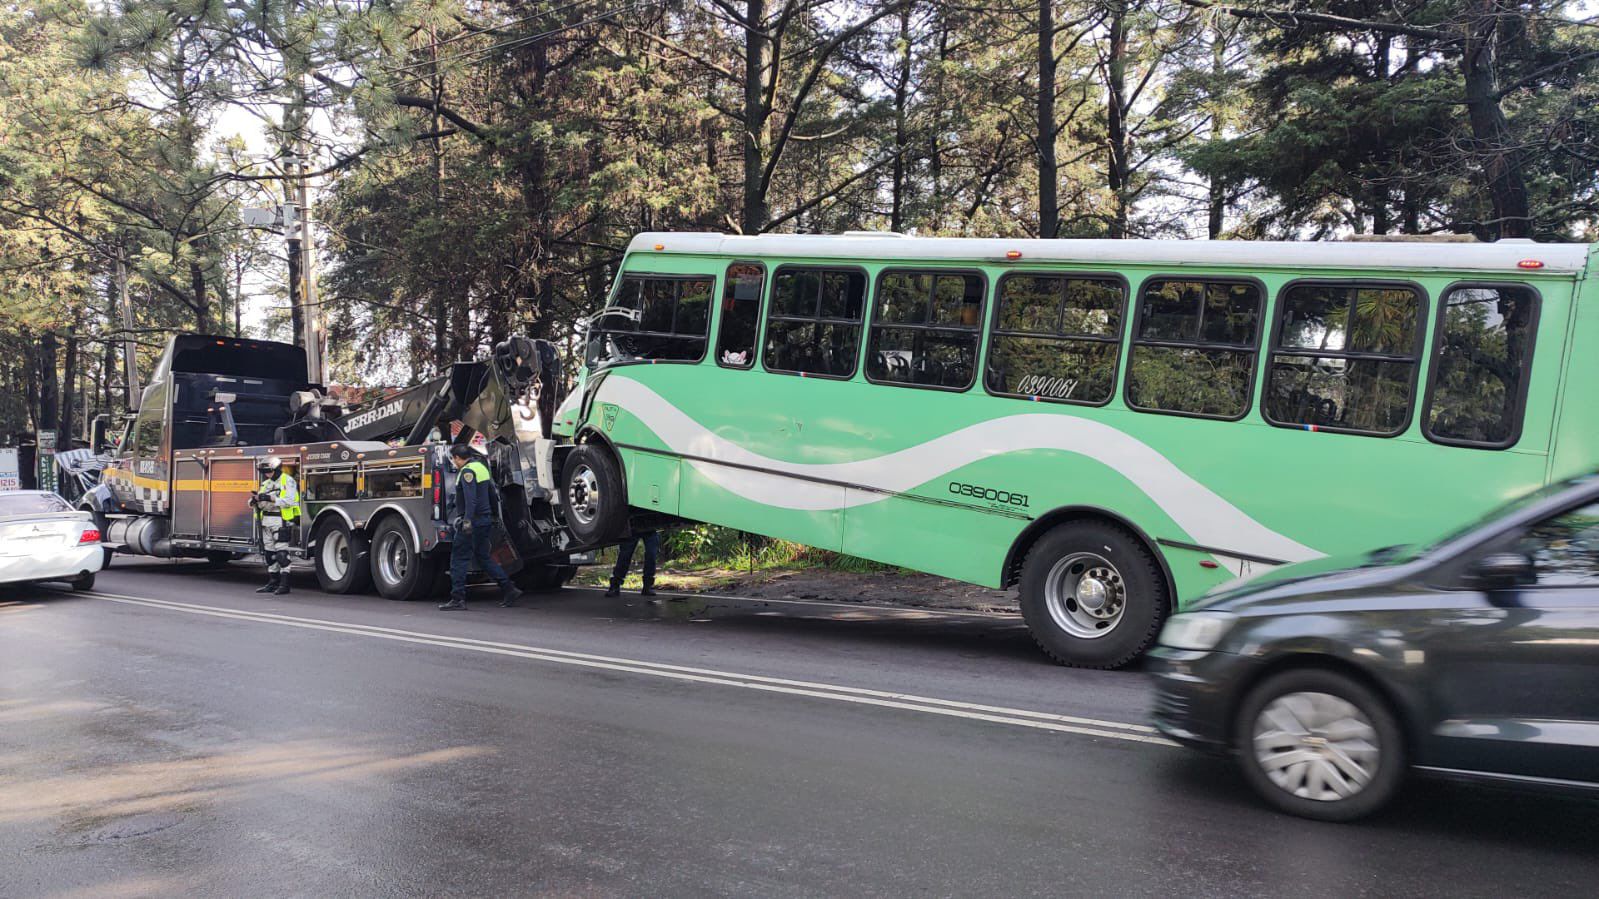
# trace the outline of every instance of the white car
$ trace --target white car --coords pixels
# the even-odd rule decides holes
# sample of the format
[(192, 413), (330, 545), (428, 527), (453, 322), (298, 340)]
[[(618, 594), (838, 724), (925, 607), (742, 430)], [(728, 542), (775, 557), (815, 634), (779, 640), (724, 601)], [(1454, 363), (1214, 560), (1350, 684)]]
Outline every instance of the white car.
[(102, 537), (89, 513), (75, 510), (60, 496), (48, 491), (0, 492), (0, 584), (39, 581), (67, 581), (76, 591), (93, 589), (96, 574), (105, 564)]

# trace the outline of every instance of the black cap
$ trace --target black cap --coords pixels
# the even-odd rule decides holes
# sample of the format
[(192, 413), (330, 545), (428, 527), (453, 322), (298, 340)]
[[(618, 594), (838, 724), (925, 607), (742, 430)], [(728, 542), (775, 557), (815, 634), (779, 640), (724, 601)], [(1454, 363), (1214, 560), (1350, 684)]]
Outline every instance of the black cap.
[(464, 444), (454, 444), (450, 450), (450, 455), (455, 458), (464, 459), (472, 458), (476, 455), (475, 451), (468, 445)]

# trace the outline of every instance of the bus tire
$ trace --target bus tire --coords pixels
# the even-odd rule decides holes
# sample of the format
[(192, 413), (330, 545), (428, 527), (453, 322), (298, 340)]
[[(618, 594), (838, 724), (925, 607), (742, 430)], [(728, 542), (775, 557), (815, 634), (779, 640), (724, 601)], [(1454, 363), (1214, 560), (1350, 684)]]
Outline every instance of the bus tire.
[(371, 543), (369, 572), (379, 594), (388, 599), (399, 601), (407, 601), (424, 598), (433, 588), (437, 571), (436, 559), (419, 551), (403, 519), (391, 515), (383, 520), (375, 529)]
[(563, 466), (561, 483), (564, 515), (568, 528), (581, 544), (590, 545), (606, 542), (622, 531), (627, 515), (624, 480), (615, 458), (606, 448), (593, 444), (583, 444), (572, 449)]
[(576, 575), (578, 567), (570, 565), (550, 565), (538, 563), (531, 563), (518, 573), (514, 579), (519, 588), (526, 591), (548, 591), (560, 589)]
[(372, 585), (372, 570), (369, 560), (370, 543), (363, 534), (351, 528), (343, 519), (332, 516), (317, 528), (312, 544), (312, 552), (316, 576), (321, 589), (326, 592), (340, 595), (365, 592)]
[(1030, 549), (1023, 564), (1020, 583), (1021, 611), (1032, 635), (1044, 652), (1060, 664), (1076, 667), (1108, 669), (1122, 667), (1140, 656), (1155, 639), (1170, 607), (1169, 592), (1159, 562), (1137, 537), (1123, 528), (1102, 521), (1080, 520), (1062, 524), (1045, 533)]

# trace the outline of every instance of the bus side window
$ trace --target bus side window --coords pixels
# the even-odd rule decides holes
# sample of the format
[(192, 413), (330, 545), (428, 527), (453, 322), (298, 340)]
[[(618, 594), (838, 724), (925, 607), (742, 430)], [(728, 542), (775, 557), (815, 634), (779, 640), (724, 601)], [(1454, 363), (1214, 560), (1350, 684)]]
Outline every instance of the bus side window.
[(1121, 278), (1102, 276), (1066, 276), (1011, 273), (1001, 278), (997, 292), (997, 304), (985, 374), (985, 387), (991, 394), (1043, 401), (1103, 405), (1113, 394), (1127, 290)]
[(1504, 448), (1514, 445), (1520, 436), (1540, 301), (1538, 293), (1529, 286), (1512, 284), (1466, 284), (1451, 286), (1443, 296), (1423, 418), (1423, 432), (1435, 443), (1486, 448)]
[(703, 358), (708, 332), (710, 300), (714, 281), (706, 276), (625, 276), (611, 305), (636, 311), (638, 321), (619, 316), (609, 316), (601, 320), (604, 334), (624, 352), (635, 359), (696, 362)]
[(727, 268), (716, 351), (716, 362), (723, 367), (748, 370), (754, 363), (756, 340), (765, 270), (760, 263), (734, 262)]
[(848, 379), (856, 370), (866, 290), (866, 273), (859, 269), (782, 267), (774, 275), (772, 298), (767, 318), (763, 365), (770, 372)]
[(1424, 297), (1419, 289), (1407, 284), (1300, 281), (1289, 284), (1279, 294), (1276, 336), (1264, 390), (1263, 412), (1267, 422), (1284, 427), (1324, 429), (1389, 437), (1404, 432), (1410, 423), (1420, 351)]
[(886, 271), (880, 275), (867, 352), (867, 378), (875, 383), (917, 386), (963, 391), (974, 383), (985, 288), (984, 279), (976, 273), (941, 271)]
[(1130, 352), (1126, 393), (1128, 405), (1136, 410), (1232, 420), (1244, 417), (1249, 407), (1264, 292), (1258, 282), (1245, 280), (1195, 280), (1153, 277), (1143, 287), (1135, 333)]

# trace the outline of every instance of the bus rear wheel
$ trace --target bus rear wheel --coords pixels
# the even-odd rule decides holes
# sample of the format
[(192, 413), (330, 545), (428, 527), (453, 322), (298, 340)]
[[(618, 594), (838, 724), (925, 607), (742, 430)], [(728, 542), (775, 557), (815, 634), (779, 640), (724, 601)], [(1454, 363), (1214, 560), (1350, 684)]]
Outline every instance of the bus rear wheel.
[(1069, 666), (1091, 668), (1120, 668), (1138, 657), (1155, 640), (1170, 604), (1169, 593), (1158, 561), (1136, 536), (1125, 529), (1105, 522), (1086, 520), (1061, 524), (1040, 537), (1027, 554), (1021, 573), (1020, 594), (1023, 615), (1036, 642), (1053, 660)]
[(433, 590), (437, 566), (435, 559), (420, 552), (403, 521), (396, 516), (384, 520), (376, 529), (371, 543), (370, 562), (371, 577), (380, 595), (390, 600), (407, 601), (423, 598)]
[(318, 528), (312, 544), (316, 575), (321, 589), (325, 592), (336, 594), (360, 593), (368, 589), (373, 581), (369, 560), (369, 543), (365, 537), (338, 517), (332, 517)]
[(585, 444), (573, 448), (563, 465), (561, 481), (566, 522), (573, 535), (584, 545), (600, 544), (620, 533), (627, 517), (627, 507), (623, 477), (614, 457), (603, 447), (592, 444)]

